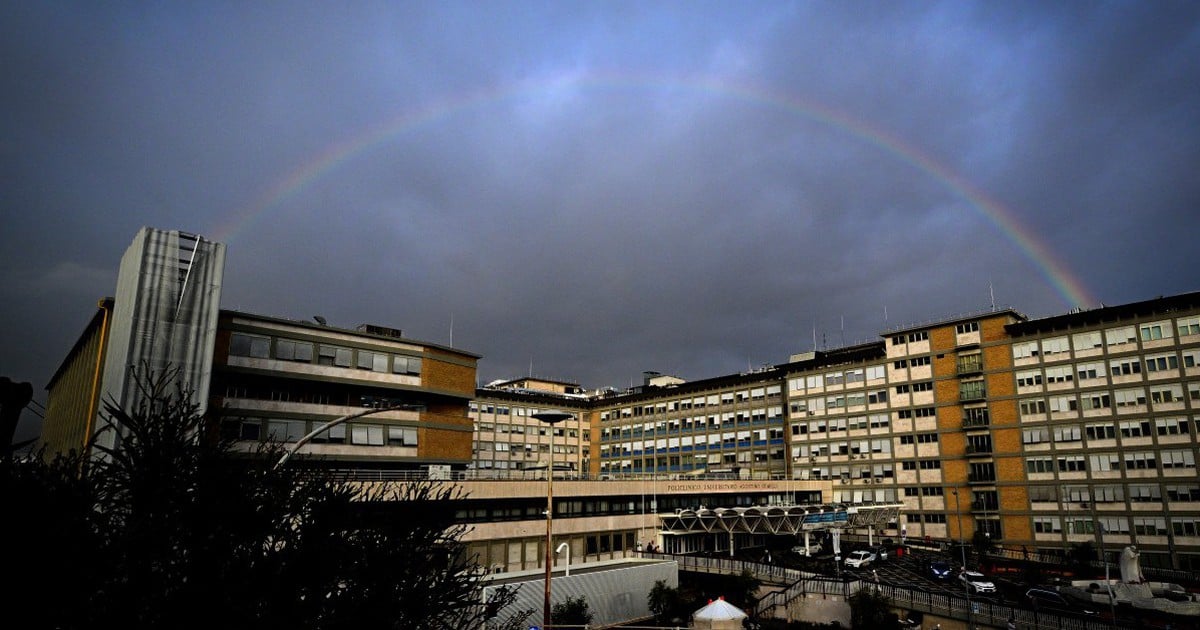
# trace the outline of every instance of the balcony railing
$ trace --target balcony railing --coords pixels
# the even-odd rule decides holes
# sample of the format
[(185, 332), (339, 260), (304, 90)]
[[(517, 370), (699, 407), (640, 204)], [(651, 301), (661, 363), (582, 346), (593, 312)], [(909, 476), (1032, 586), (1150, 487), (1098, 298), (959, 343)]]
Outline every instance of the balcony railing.
[(968, 484), (994, 484), (996, 481), (996, 477), (994, 473), (968, 473)]
[(993, 446), (990, 444), (966, 444), (966, 455), (990, 455), (993, 451)]
[(962, 423), (962, 428), (966, 429), (987, 428), (990, 424), (990, 419), (986, 416), (980, 417), (964, 416)]

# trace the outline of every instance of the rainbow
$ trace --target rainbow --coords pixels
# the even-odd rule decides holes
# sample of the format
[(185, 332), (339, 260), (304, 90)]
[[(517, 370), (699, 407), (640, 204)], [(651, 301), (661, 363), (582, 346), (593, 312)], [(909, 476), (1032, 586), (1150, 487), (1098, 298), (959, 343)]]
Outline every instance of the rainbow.
[(785, 111), (829, 126), (863, 141), (927, 174), (977, 210), (1028, 258), (1069, 307), (1087, 307), (1097, 303), (1084, 285), (1018, 217), (1016, 213), (985, 193), (954, 171), (898, 136), (858, 119), (811, 101), (753, 86), (707, 77), (685, 79), (598, 73), (568, 75), (520, 82), (433, 102), (419, 109), (408, 111), (333, 144), (265, 190), (253, 201), (214, 229), (212, 238), (221, 242), (233, 241), (244, 230), (319, 179), (353, 158), (414, 128), (477, 107), (516, 97), (567, 88), (669, 89), (698, 91)]

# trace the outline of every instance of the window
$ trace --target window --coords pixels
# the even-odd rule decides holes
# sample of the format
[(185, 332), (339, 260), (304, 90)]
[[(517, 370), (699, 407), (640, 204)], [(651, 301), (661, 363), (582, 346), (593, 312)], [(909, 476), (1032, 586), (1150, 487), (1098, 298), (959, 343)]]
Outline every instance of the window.
[(388, 427), (388, 440), (387, 442), (389, 446), (417, 446), (417, 431), (415, 428), (399, 427)]
[(1051, 457), (1031, 457), (1026, 460), (1026, 468), (1028, 473), (1050, 473), (1054, 472), (1054, 465)]
[(381, 353), (376, 353), (362, 350), (358, 350), (357, 367), (359, 369), (380, 372), (387, 372), (387, 367), (388, 355)]
[(1070, 352), (1069, 337), (1064, 336), (1042, 340), (1042, 351), (1043, 355), (1049, 355)]
[(283, 339), (277, 339), (275, 346), (275, 358), (281, 360), (304, 362), (308, 363), (312, 361), (313, 353), (313, 344), (305, 342)]
[(1106, 345), (1110, 346), (1136, 342), (1137, 336), (1133, 326), (1123, 326), (1105, 330), (1105, 335)]
[(351, 367), (352, 363), (352, 351), (348, 348), (326, 345), (320, 345), (318, 355), (318, 363), (321, 365), (328, 365), (342, 367)]
[(924, 459), (919, 461), (919, 470), (934, 470), (941, 469), (941, 464), (940, 460), (932, 460)]
[(1102, 347), (1102, 334), (1098, 331), (1079, 333), (1072, 336), (1073, 343), (1076, 350), (1082, 350)]
[(979, 331), (979, 322), (971, 322), (967, 323), (959, 324), (956, 327), (956, 334), (965, 334)]
[(1046, 414), (1046, 403), (1044, 399), (1023, 399), (1019, 401), (1019, 412), (1022, 416)]
[(1177, 384), (1165, 386), (1153, 387), (1150, 388), (1150, 399), (1153, 404), (1162, 404), (1176, 402), (1182, 402), (1183, 398), (1181, 386)]
[(1157, 502), (1161, 501), (1161, 495), (1159, 486), (1155, 485), (1131, 485), (1129, 488), (1129, 499), (1133, 502)]
[(1126, 470), (1154, 470), (1158, 468), (1156, 453), (1150, 452), (1125, 452), (1124, 457)]
[(1081, 407), (1085, 410), (1089, 410), (1111, 408), (1111, 400), (1109, 395), (1105, 393), (1086, 393), (1081, 395), (1082, 403)]
[(1076, 368), (1077, 376), (1079, 381), (1099, 378), (1105, 377), (1106, 371), (1103, 363), (1095, 362), (1079, 364)]
[(1186, 418), (1180, 417), (1173, 418), (1160, 418), (1155, 420), (1156, 433), (1161, 436), (1172, 435), (1189, 435), (1189, 425)]
[(1051, 367), (1046, 369), (1045, 375), (1047, 383), (1068, 383), (1074, 381), (1074, 369), (1070, 366), (1060, 366), (1058, 367)]
[(1037, 341), (1031, 341), (1027, 342), (1013, 343), (1013, 359), (1019, 359), (1035, 357), (1040, 355), (1039, 345)]
[(1178, 336), (1183, 337), (1183, 336), (1200, 334), (1200, 317), (1190, 317), (1177, 320), (1177, 328)]
[(882, 365), (875, 366), (870, 366), (866, 368), (866, 380), (874, 380), (884, 378), (886, 374), (886, 368)]
[(1110, 362), (1110, 372), (1112, 376), (1126, 376), (1141, 373), (1141, 363), (1135, 359), (1118, 359)]
[(974, 381), (965, 381), (960, 383), (960, 400), (976, 400), (986, 397), (986, 392), (985, 381), (980, 380)]
[(1114, 392), (1114, 398), (1116, 407), (1141, 406), (1146, 404), (1146, 399), (1145, 390), (1141, 388), (1134, 388), (1130, 389), (1119, 389)]
[(1040, 386), (1043, 381), (1041, 370), (1032, 370), (1028, 371), (1017, 372), (1016, 377), (1018, 387)]
[(1149, 437), (1151, 434), (1150, 423), (1146, 420), (1138, 420), (1136, 421), (1121, 422), (1119, 425), (1120, 433), (1123, 438)]
[(1172, 450), (1161, 452), (1162, 469), (1193, 469), (1196, 467), (1194, 451), (1189, 450)]
[(1172, 336), (1170, 322), (1157, 322), (1140, 326), (1139, 330), (1142, 341), (1150, 341), (1159, 340), (1165, 338), (1169, 338)]
[(915, 367), (927, 366), (931, 365), (931, 358), (927, 356), (910, 359), (909, 362), (910, 366)]
[[(1049, 398), (1048, 407), (1051, 413), (1075, 412), (1078, 408), (1078, 401), (1073, 393), (1070, 395), (1055, 396)], [(1107, 399), (1107, 394), (1103, 394), (1104, 398)]]
[(1072, 455), (1074, 456), (1057, 457), (1058, 471), (1063, 472), (1078, 472), (1087, 470), (1084, 455)]
[(1121, 458), (1117, 453), (1101, 453), (1089, 456), (1089, 464), (1093, 472), (1103, 472), (1120, 471)]
[(1078, 426), (1067, 425), (1055, 427), (1053, 433), (1055, 443), (1061, 443), (1078, 442), (1082, 440), (1082, 432)]
[(1085, 426), (1085, 432), (1089, 440), (1107, 440), (1116, 438), (1116, 426), (1110, 423), (1105, 424), (1094, 424)]
[(1170, 370), (1174, 371), (1178, 369), (1178, 357), (1174, 354), (1165, 354), (1145, 357), (1146, 370), (1148, 373), (1161, 372)]
[(868, 404), (878, 404), (887, 402), (888, 398), (888, 393), (886, 389), (875, 391), (868, 393), (867, 398)]
[(393, 363), (392, 371), (396, 374), (415, 375), (421, 375), (422, 359), (418, 357), (393, 355), (392, 359)]
[(269, 358), (270, 338), (259, 336), (240, 333), (231, 333), (229, 353), (233, 356), (243, 356), (257, 358)]

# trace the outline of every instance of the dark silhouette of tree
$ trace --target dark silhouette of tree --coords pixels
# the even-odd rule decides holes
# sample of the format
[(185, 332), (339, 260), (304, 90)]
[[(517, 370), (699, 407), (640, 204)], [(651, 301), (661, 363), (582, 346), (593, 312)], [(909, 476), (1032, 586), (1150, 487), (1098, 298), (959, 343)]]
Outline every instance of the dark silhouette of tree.
[(677, 620), (686, 620), (690, 615), (687, 602), (678, 589), (667, 586), (666, 582), (658, 579), (648, 594), (647, 602), (648, 608), (655, 617), (656, 623), (670, 625)]
[(900, 626), (898, 616), (891, 611), (891, 602), (889, 598), (874, 588), (864, 587), (848, 599), (851, 611), (851, 628), (855, 630), (899, 630)]
[(553, 605), (551, 615), (555, 625), (581, 626), (590, 624), (594, 616), (585, 597), (581, 596), (577, 598), (568, 597), (565, 601)]
[[(201, 628), (283, 628), (287, 629), (396, 628), (464, 629), (478, 627), (491, 616), (490, 628), (520, 628), (528, 613), (505, 611), (515, 594), (504, 587), (492, 590), (487, 607), (480, 603), (485, 571), (465, 555), (464, 526), (455, 523), (454, 502), (462, 497), (458, 488), (429, 481), (367, 484), (346, 483), (321, 470), (274, 466), (281, 448), (273, 444), (251, 455), (234, 453), (230, 443), (216, 439), (171, 373), (139, 379), (143, 400), (133, 410), (106, 403), (106, 414), (120, 435), (113, 447), (97, 448), (97, 456), (6, 471), (5, 483), (18, 487), (4, 496), (14, 514), (25, 514), (53, 500), (64, 522), (47, 530), (55, 539), (28, 532), (44, 549), (59, 545), (77, 546), (77, 561), (58, 564), (55, 573), (79, 572), (84, 587), (56, 606), (57, 621), (42, 627)], [(33, 495), (44, 488), (53, 497), (39, 502)], [(57, 583), (42, 584), (58, 598)]]

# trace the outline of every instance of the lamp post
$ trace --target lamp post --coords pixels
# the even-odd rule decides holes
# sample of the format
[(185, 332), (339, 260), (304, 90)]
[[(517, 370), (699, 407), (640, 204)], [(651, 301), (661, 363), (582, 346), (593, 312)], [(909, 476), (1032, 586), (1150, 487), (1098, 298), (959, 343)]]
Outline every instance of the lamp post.
[(287, 449), (273, 467), (275, 469), (281, 468), (298, 450), (320, 434), (336, 426), (356, 418), (394, 410), (417, 410), (423, 408), (418, 405), (410, 405), (404, 404), (385, 407), (370, 408), (342, 416), (319, 426), (301, 438), (297, 442)]
[[(962, 572), (967, 571), (965, 547), (964, 532), (959, 501), (959, 494), (957, 488), (952, 488), (952, 493), (954, 497), (956, 508), (956, 519), (959, 531), (959, 543), (962, 561)], [(963, 583), (967, 606), (967, 622), (968, 630), (970, 630), (972, 623), (972, 612), (970, 594), (970, 581), (962, 578), (960, 573), (960, 578)]]
[(554, 425), (573, 417), (571, 414), (559, 411), (543, 411), (532, 414), (533, 418), (550, 426), (549, 462), (547, 468), (547, 491), (546, 524), (544, 592), (543, 628), (551, 627), (551, 586), (553, 551), (552, 545), (553, 477), (553, 463)]

